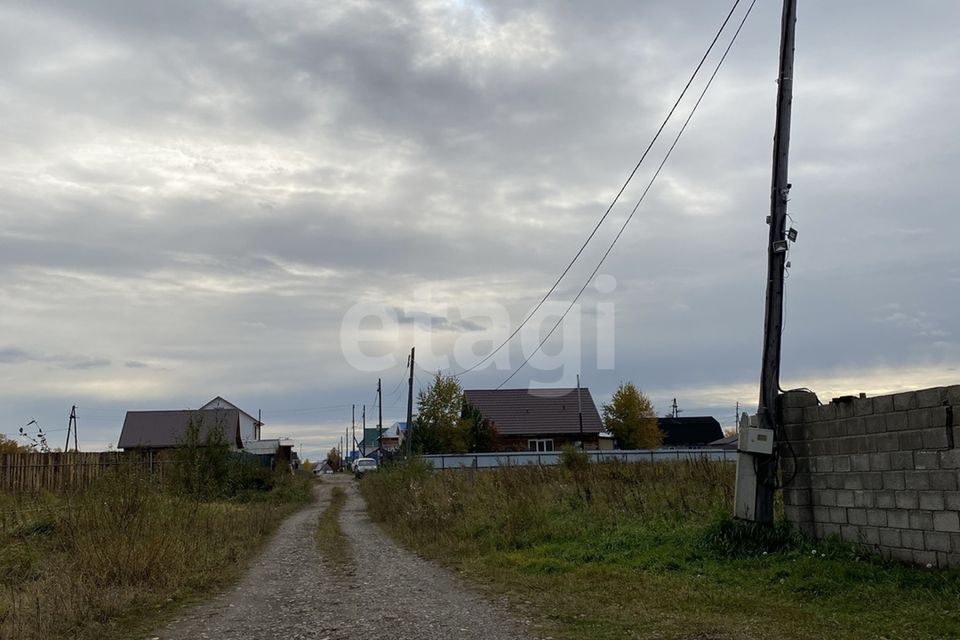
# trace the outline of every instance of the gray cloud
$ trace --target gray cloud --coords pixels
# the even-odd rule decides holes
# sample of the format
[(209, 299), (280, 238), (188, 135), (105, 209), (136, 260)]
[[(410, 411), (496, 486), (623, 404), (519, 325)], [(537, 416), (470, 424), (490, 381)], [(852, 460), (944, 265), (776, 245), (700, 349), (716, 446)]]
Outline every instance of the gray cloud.
[[(351, 370), (339, 349), (340, 322), (351, 304), (373, 300), (398, 309), (402, 337), (392, 346), (398, 366), (382, 376), (399, 380), (415, 317), (431, 329), (439, 354), (484, 325), (456, 310), (465, 300), (501, 303), (517, 323), (553, 283), (625, 178), (727, 9), (712, 3), (629, 2), (309, 3), (292, 0), (268, 6), (253, 2), (11, 2), (0, 8), (0, 155), (0, 329), (10, 345), (0, 350), (7, 422), (86, 403), (121, 415), (125, 408), (196, 406), (221, 393), (250, 409), (364, 404), (373, 376)], [(957, 367), (960, 274), (953, 245), (957, 226), (950, 188), (960, 149), (950, 130), (960, 103), (956, 5), (945, 0), (910, 7), (861, 1), (804, 6), (798, 26), (791, 213), (800, 232), (788, 285), (783, 374), (811, 385), (898, 369), (918, 384)], [(760, 357), (764, 256), (779, 13), (775, 3), (760, 4), (672, 160), (603, 268), (619, 282), (609, 295), (588, 288), (582, 303), (584, 376), (601, 400), (624, 378), (668, 399), (686, 393), (700, 409), (726, 416), (735, 401), (751, 402)], [(579, 289), (650, 175), (645, 167), (556, 295), (567, 300)], [(609, 372), (595, 368), (596, 304), (615, 304), (617, 368)], [(306, 412), (274, 423), (331, 445), (337, 417)], [(467, 387), (498, 385), (508, 372), (487, 368), (464, 378)], [(115, 441), (116, 415), (86, 431), (92, 442)], [(524, 370), (517, 384), (553, 375)], [(415, 299), (423, 285), (431, 286), (431, 305)], [(510, 347), (513, 364), (523, 361), (519, 346)]]

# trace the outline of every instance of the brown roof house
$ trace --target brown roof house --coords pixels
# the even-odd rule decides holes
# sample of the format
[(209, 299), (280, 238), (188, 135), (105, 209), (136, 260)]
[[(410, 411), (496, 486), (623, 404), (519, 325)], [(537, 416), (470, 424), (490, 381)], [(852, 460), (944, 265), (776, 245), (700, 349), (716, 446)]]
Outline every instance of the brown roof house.
[(183, 445), (188, 440), (190, 424), (194, 424), (198, 426), (197, 441), (201, 444), (214, 434), (217, 439), (221, 437), (233, 451), (243, 449), (240, 427), (240, 411), (235, 409), (207, 409), (201, 410), (145, 411), (127, 411), (117, 448), (125, 450), (157, 450), (175, 448)]
[(582, 431), (579, 418), (577, 389), (573, 388), (555, 389), (464, 390), (464, 401), (467, 406), (476, 410), (495, 427), (497, 448), (506, 451), (556, 451), (567, 445), (575, 445), (582, 442), (584, 448), (597, 451), (603, 426), (596, 406), (587, 388), (580, 388), (579, 404), (582, 409)]

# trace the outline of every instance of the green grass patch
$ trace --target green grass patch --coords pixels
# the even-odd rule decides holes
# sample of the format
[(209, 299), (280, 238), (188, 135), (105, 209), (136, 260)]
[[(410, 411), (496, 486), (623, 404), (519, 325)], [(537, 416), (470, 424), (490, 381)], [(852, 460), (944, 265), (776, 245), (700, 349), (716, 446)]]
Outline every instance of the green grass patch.
[(347, 498), (346, 493), (342, 487), (333, 487), (329, 503), (319, 517), (316, 533), (317, 544), (321, 555), (329, 567), (335, 570), (342, 570), (347, 564), (349, 556), (349, 542), (340, 525), (340, 516)]
[(416, 463), (382, 470), (360, 485), (374, 518), (402, 542), (461, 571), (493, 593), (507, 595), (524, 616), (536, 620), (541, 633), (560, 638), (612, 639), (617, 638), (939, 638), (960, 637), (960, 571), (935, 572), (884, 562), (843, 541), (809, 541), (784, 521), (771, 528), (745, 526), (726, 515), (732, 508), (733, 466), (704, 462), (569, 465), (565, 468), (507, 468), (473, 474), (451, 472), (435, 473)]
[(177, 606), (203, 597), (235, 580), (266, 538), (289, 513), (312, 499), (312, 479), (285, 474), (274, 479), (271, 491), (238, 493), (233, 500), (214, 500), (174, 492), (138, 475), (120, 472), (103, 478), (86, 491), (67, 495), (18, 496), (0, 495), (0, 638), (37, 639), (69, 638), (88, 639), (130, 637), (148, 631)]

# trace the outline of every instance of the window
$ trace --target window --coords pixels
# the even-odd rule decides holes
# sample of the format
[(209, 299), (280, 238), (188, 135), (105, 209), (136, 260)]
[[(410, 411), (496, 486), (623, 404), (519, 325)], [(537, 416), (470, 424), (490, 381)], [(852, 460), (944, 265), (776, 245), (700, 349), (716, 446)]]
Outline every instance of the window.
[(553, 439), (530, 439), (528, 442), (528, 451), (535, 452), (554, 452), (554, 444)]

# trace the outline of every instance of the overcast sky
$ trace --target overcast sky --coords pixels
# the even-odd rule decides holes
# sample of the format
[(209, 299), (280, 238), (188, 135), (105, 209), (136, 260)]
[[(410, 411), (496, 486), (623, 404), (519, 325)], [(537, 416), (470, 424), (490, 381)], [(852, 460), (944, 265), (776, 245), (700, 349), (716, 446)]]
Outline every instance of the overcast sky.
[[(731, 6), (719, 1), (524, 2), (520, 1), (152, 2), (0, 2), (0, 433), (37, 419), (60, 446), (71, 404), (79, 406), (81, 446), (90, 450), (116, 444), (125, 410), (196, 408), (218, 394), (265, 418), (264, 436), (293, 436), (310, 458), (329, 448), (350, 422), (350, 404), (372, 406), (377, 376), (384, 378), (386, 423), (403, 417), (405, 357), (415, 338), (424, 368), (471, 366), (475, 360), (450, 358), (458, 341), (478, 339), (490, 328), (468, 310), (499, 305), (514, 328), (564, 269), (633, 167)], [(787, 283), (782, 382), (830, 396), (960, 383), (960, 269), (956, 196), (960, 99), (960, 4), (952, 1), (801, 0), (798, 26), (789, 211), (799, 232)], [(599, 403), (623, 380), (638, 383), (663, 414), (674, 396), (687, 415), (708, 414), (732, 424), (736, 401), (755, 410), (759, 372), (780, 8), (774, 0), (759, 0), (721, 72), (649, 195), (580, 302), (579, 324), (546, 345), (548, 354), (579, 352), (582, 362), (554, 372), (525, 367), (508, 386), (565, 384), (578, 368)], [(400, 327), (364, 344), (364, 355), (392, 355), (397, 364), (380, 373), (355, 369), (342, 348), (344, 320), (359, 302), (393, 308)], [(585, 281), (638, 197), (680, 122), (676, 121), (554, 297), (565, 306)], [(465, 388), (496, 387), (524, 360), (519, 340), (498, 360), (461, 378)], [(531, 326), (546, 331), (552, 320), (537, 315)]]

